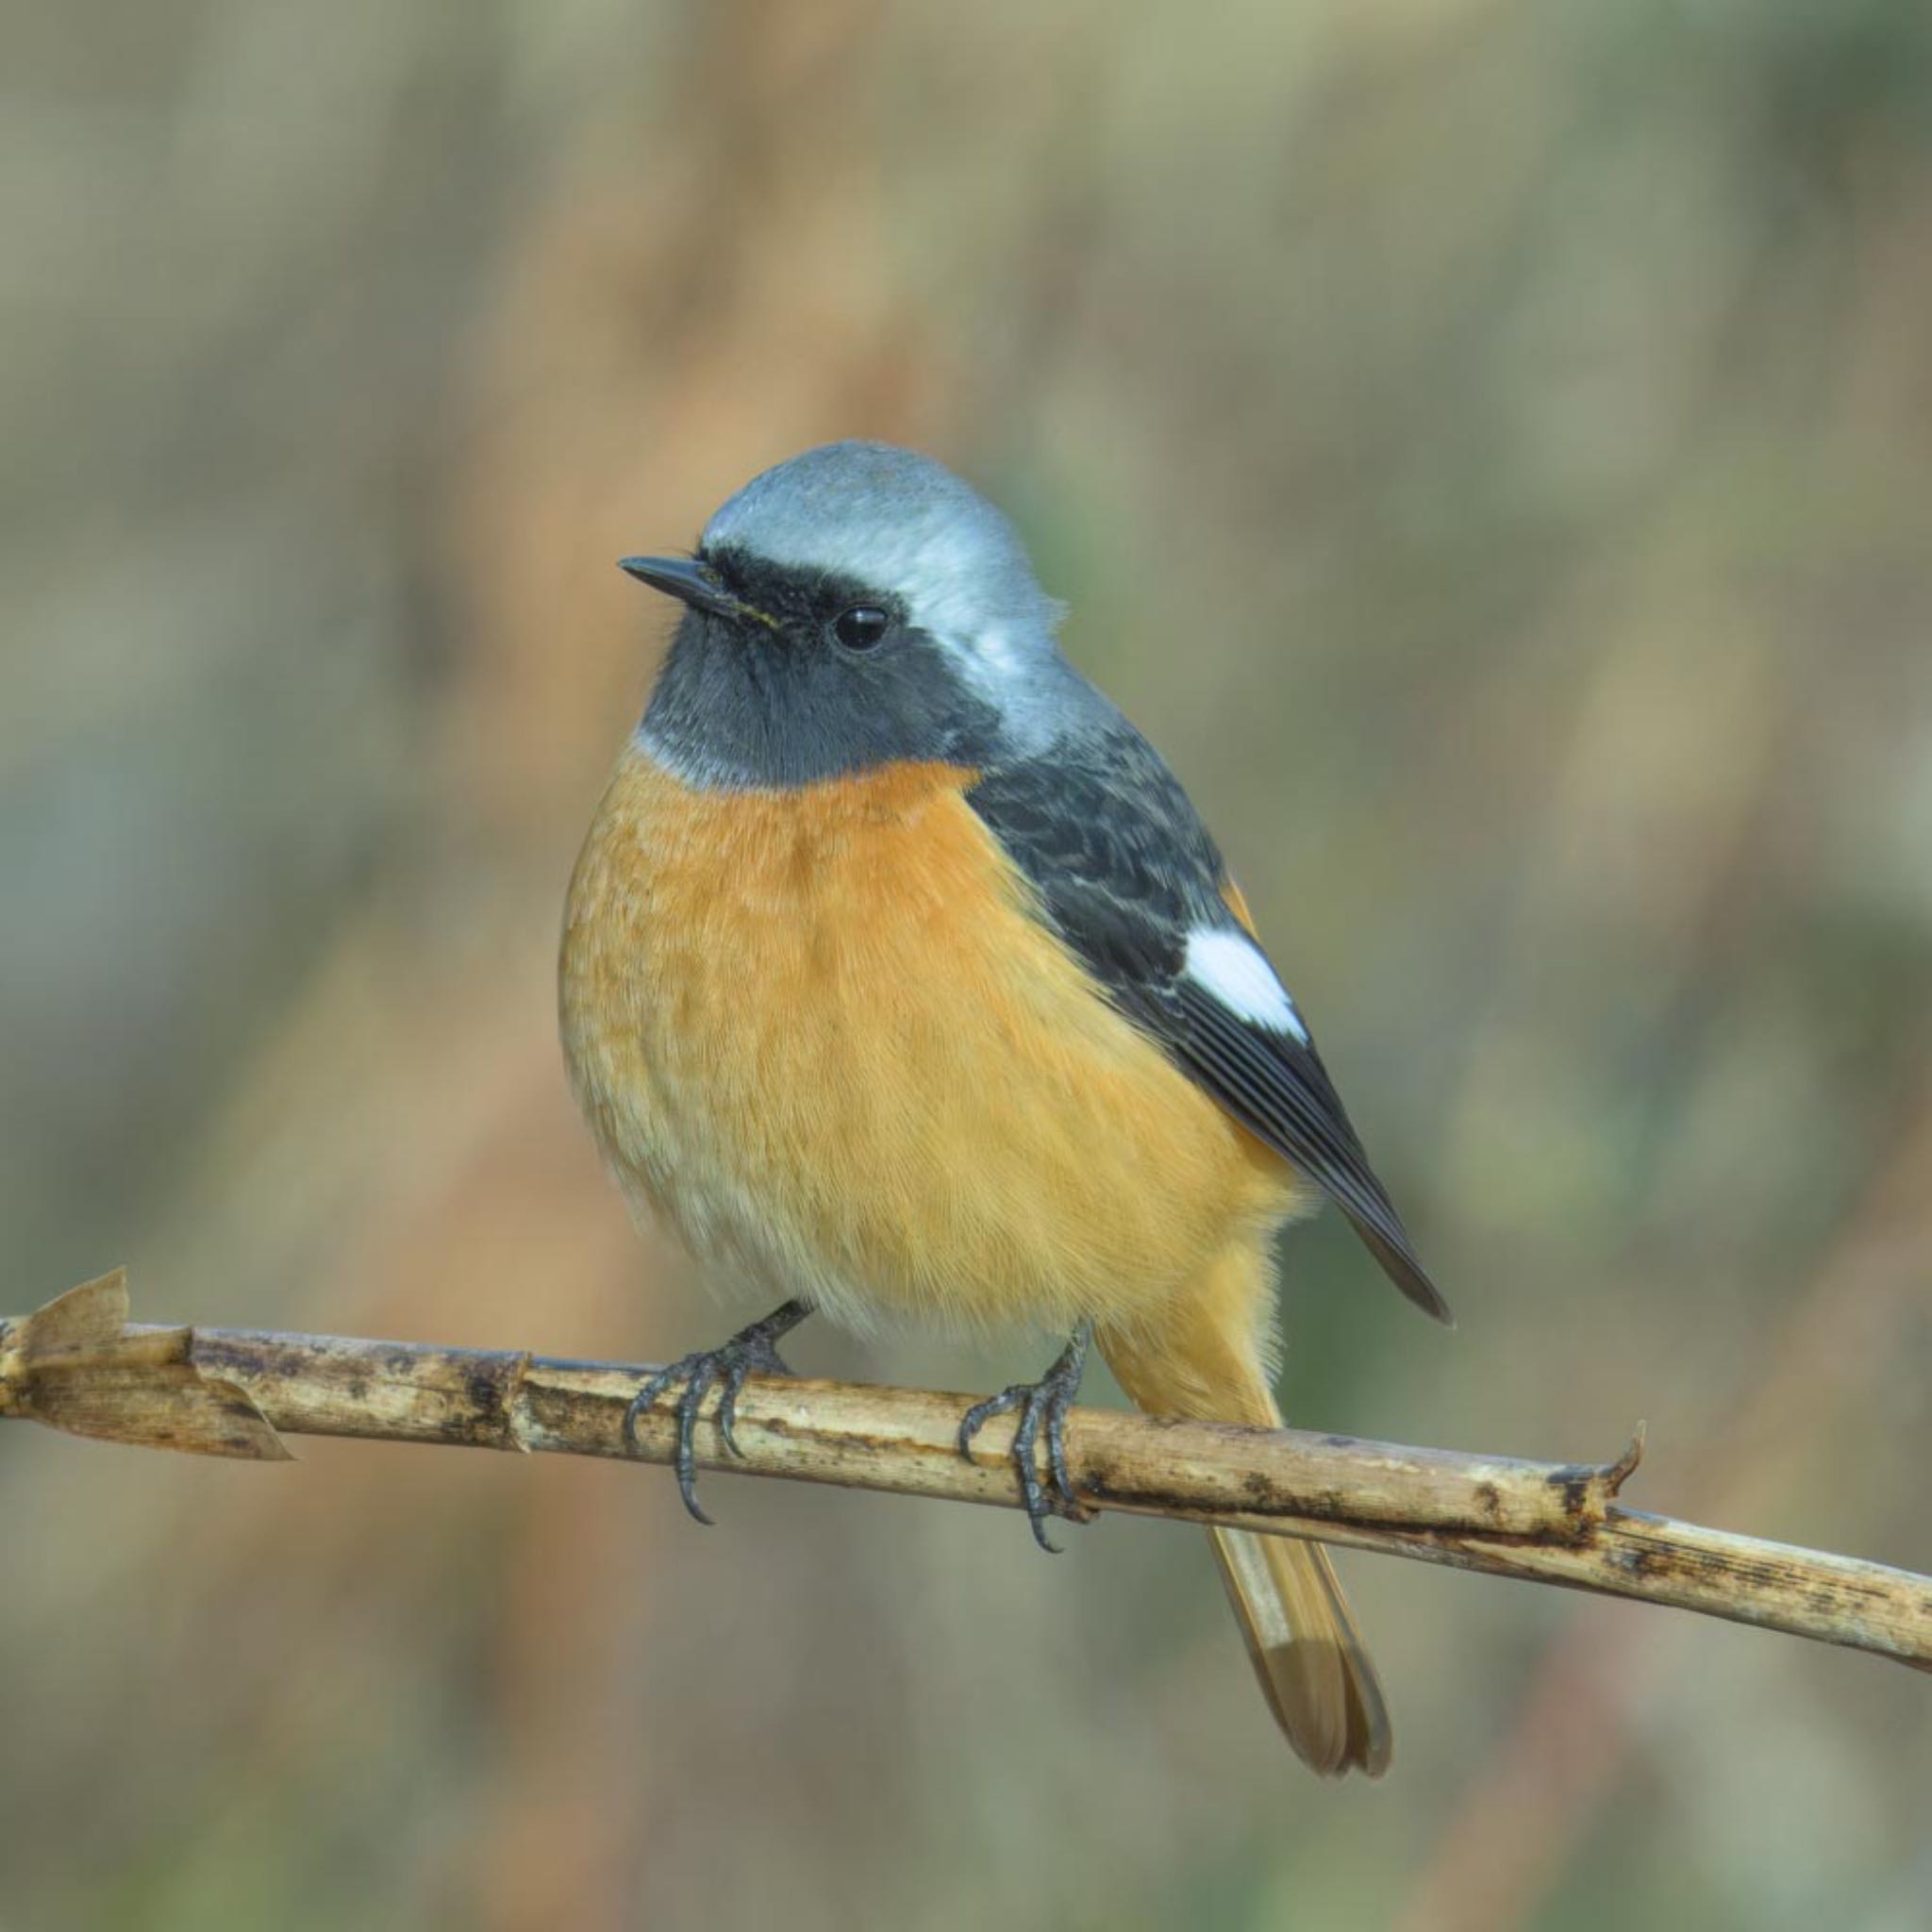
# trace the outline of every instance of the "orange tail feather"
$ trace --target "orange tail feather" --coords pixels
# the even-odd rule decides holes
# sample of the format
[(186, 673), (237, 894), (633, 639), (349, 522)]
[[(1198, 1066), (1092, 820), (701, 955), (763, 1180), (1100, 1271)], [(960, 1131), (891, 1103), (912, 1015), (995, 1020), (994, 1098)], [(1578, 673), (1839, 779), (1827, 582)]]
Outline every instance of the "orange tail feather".
[[(1291, 1746), (1317, 1774), (1336, 1777), (1354, 1768), (1378, 1777), (1391, 1762), (1391, 1734), (1386, 1705), (1354, 1617), (1326, 1553), (1318, 1543), (1217, 1528), (1208, 1534), (1265, 1696)], [(1227, 1256), (1183, 1300), (1176, 1320), (1157, 1333), (1139, 1328), (1100, 1330), (1095, 1340), (1124, 1391), (1145, 1412), (1278, 1428), (1281, 1421), (1268, 1386), (1254, 1304), (1268, 1287), (1265, 1261), (1243, 1251)]]

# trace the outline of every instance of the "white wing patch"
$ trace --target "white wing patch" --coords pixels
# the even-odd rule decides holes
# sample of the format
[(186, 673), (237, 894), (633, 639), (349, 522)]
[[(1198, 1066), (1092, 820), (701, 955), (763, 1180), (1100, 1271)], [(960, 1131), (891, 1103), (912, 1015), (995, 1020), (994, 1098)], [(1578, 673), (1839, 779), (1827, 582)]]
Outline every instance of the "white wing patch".
[(1183, 972), (1240, 1019), (1274, 1031), (1289, 1034), (1307, 1046), (1310, 1039), (1293, 1003), (1264, 955), (1243, 933), (1233, 929), (1200, 927), (1189, 934)]

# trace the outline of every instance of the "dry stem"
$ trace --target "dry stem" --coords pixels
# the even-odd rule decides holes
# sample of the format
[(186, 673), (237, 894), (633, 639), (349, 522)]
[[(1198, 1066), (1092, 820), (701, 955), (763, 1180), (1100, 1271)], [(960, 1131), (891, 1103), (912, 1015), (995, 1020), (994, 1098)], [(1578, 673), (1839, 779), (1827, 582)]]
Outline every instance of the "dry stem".
[[(1615, 1498), (1638, 1461), (1641, 1435), (1611, 1464), (1561, 1466), (1289, 1431), (1272, 1432), (1080, 1408), (1070, 1419), (1066, 1441), (1076, 1489), (1093, 1507), (1281, 1533), (1682, 1607), (1932, 1667), (1932, 1579), (1883, 1565), (1763, 1541), (1624, 1508)], [(0, 1413), (105, 1440), (262, 1459), (288, 1458), (282, 1433), (348, 1436), (624, 1457), (623, 1414), (647, 1368), (551, 1359), (518, 1354), (282, 1333), (130, 1325), (125, 1274), (118, 1271), (0, 1326)], [(706, 1468), (1017, 1507), (1009, 1421), (989, 1425), (967, 1461), (954, 1446), (969, 1397), (816, 1381), (756, 1378), (745, 1385), (737, 1414), (741, 1457), (727, 1456), (708, 1421), (698, 1431), (699, 1462)], [(670, 1461), (672, 1419), (659, 1408), (641, 1419), (636, 1437), (642, 1460)]]

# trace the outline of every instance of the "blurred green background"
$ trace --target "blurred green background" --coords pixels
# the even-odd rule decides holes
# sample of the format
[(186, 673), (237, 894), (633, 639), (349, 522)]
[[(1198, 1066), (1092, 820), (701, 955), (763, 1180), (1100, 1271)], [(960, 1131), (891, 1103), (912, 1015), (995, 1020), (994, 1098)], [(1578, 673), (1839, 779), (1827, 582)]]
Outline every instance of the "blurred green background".
[[(874, 434), (939, 452), (1011, 508), (1073, 614), (1067, 642), (1165, 749), (1214, 824), (1462, 1325), (1432, 1330), (1327, 1224), (1289, 1241), (1287, 1409), (1324, 1428), (1538, 1456), (1606, 1457), (1649, 1419), (1638, 1504), (1922, 1568), (1932, 1549), (1932, 16), (1918, 0), (1369, 0), (1195, 8), (534, 4), (80, 0), (8, 8), (0, 775), (0, 1201), (14, 1311), (125, 1258), (141, 1315), (660, 1358), (724, 1332), (677, 1257), (635, 1236), (570, 1108), (552, 1031), (554, 940), (567, 869), (670, 621), (612, 559), (689, 541), (728, 489), (809, 442)], [(1737, 1628), (1363, 1557), (1344, 1564), (1395, 1707), (1398, 1763), (1383, 1786), (1315, 1784), (1274, 1738), (1197, 1535), (1113, 1519), (1048, 1564), (1010, 1516), (718, 1479), (703, 1534), (657, 1473), (322, 1442), (282, 1471), (142, 1455), (8, 1428), (1, 1444), (0, 1923), (11, 1927), (1086, 1926), (1919, 1928), (1932, 1916), (1932, 1683), (1871, 1660)], [(1041, 1365), (1042, 1337), (986, 1354), (807, 1333), (800, 1366), (984, 1390)]]

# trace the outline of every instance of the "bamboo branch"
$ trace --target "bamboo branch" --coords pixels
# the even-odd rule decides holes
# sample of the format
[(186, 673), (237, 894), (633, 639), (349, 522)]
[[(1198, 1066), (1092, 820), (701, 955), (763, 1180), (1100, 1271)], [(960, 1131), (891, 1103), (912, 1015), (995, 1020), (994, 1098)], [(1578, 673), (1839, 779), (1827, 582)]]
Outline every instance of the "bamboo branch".
[[(1765, 1541), (1625, 1508), (1616, 1497), (1640, 1459), (1641, 1434), (1610, 1464), (1562, 1465), (1416, 1448), (1290, 1430), (1274, 1432), (1084, 1408), (1070, 1416), (1065, 1440), (1076, 1491), (1091, 1507), (1291, 1535), (1694, 1610), (1932, 1667), (1932, 1579), (1875, 1563)], [(107, 1441), (261, 1459), (287, 1459), (284, 1432), (624, 1457), (623, 1416), (647, 1368), (512, 1354), (275, 1332), (129, 1324), (125, 1274), (118, 1271), (0, 1326), (0, 1413)], [(753, 1378), (738, 1403), (739, 1457), (725, 1452), (708, 1410), (696, 1441), (703, 1468), (1018, 1507), (1009, 1420), (989, 1424), (967, 1460), (955, 1444), (970, 1397), (817, 1381)], [(638, 1420), (637, 1457), (662, 1464), (674, 1454), (674, 1421), (658, 1407)]]

